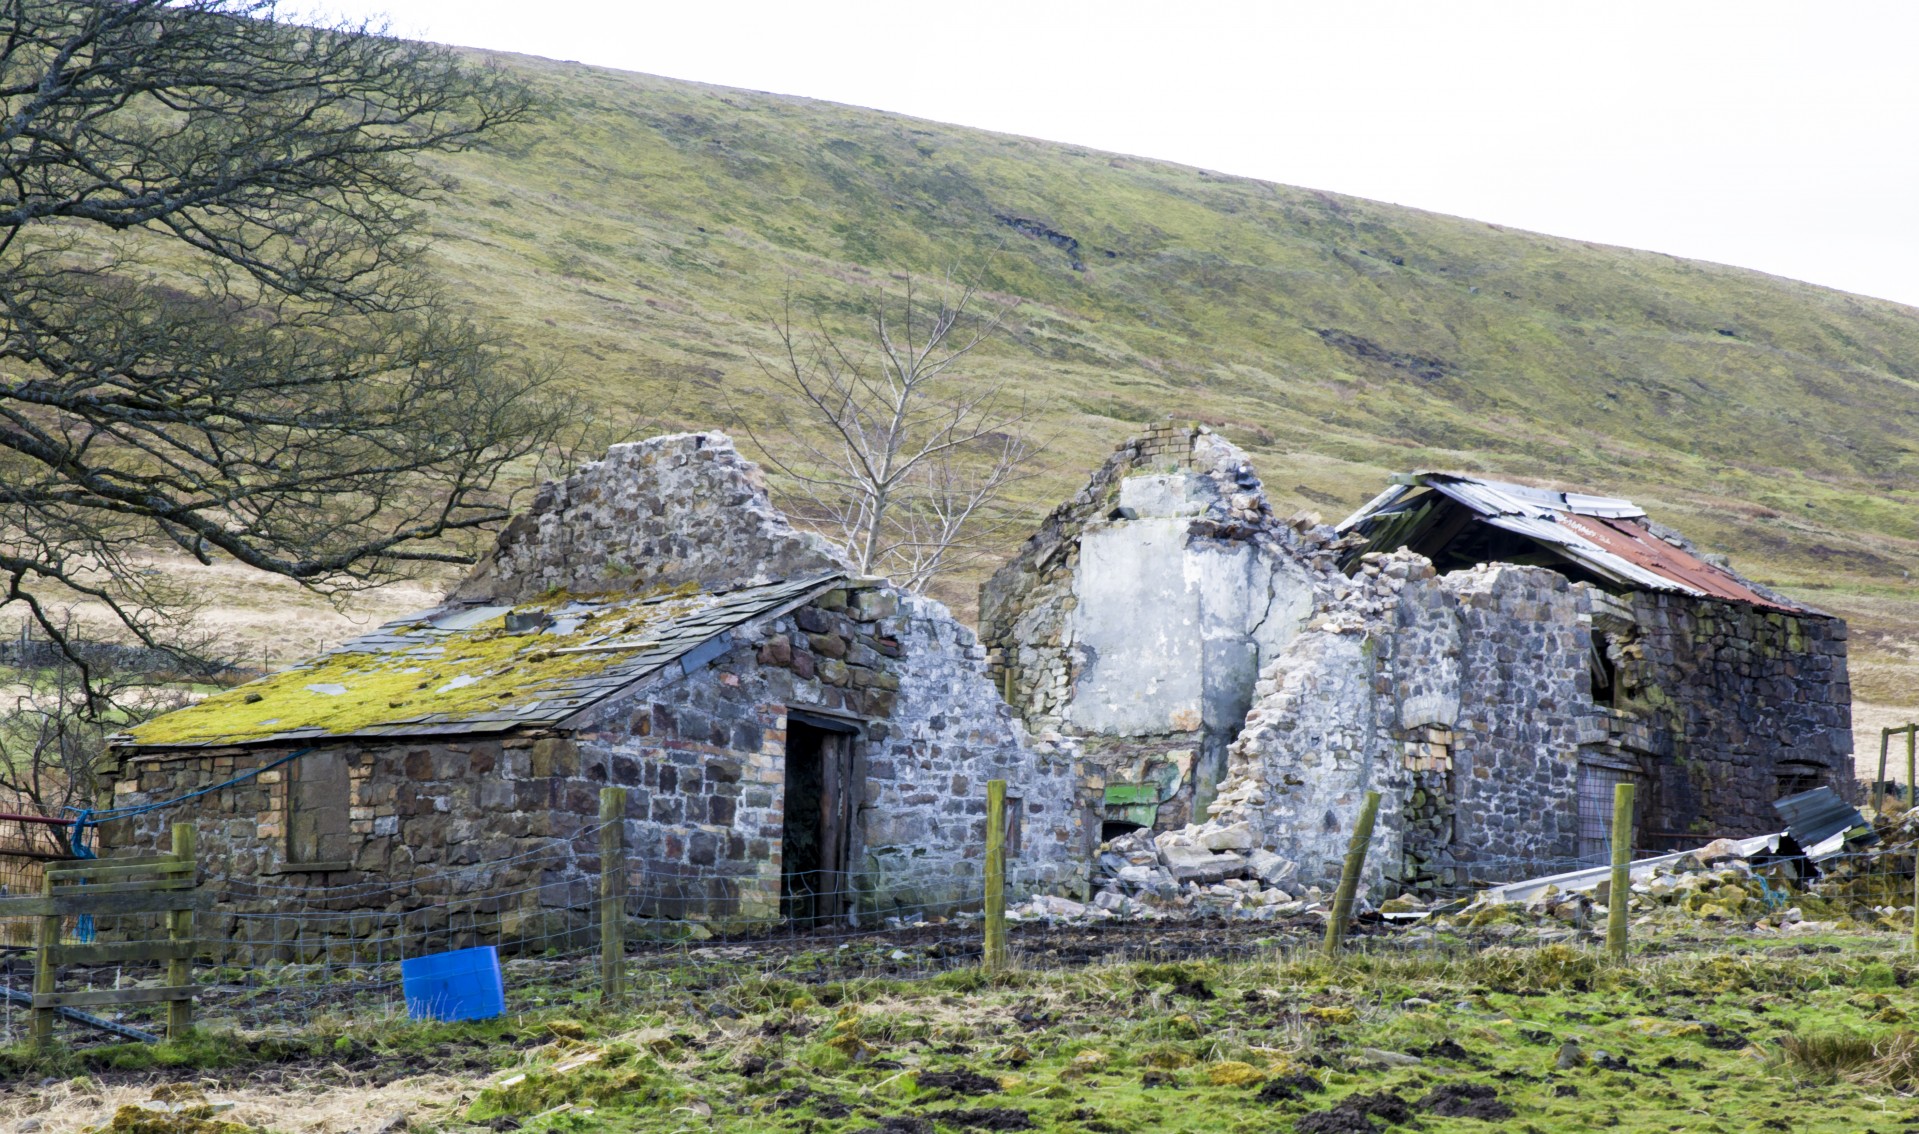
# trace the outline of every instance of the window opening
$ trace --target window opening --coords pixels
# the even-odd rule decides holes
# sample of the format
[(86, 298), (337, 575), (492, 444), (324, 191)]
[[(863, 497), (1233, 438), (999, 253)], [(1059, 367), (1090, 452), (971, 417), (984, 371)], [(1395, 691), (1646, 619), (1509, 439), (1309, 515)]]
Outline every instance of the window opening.
[(1592, 698), (1596, 704), (1608, 707), (1616, 706), (1618, 683), (1616, 666), (1610, 654), (1611, 640), (1609, 635), (1595, 630), (1590, 635), (1589, 667), (1591, 672)]
[[(1776, 771), (1777, 798), (1783, 798), (1815, 789), (1821, 785), (1826, 768), (1822, 765), (1810, 762), (1789, 760), (1781, 762)], [(1895, 793), (1904, 799), (1904, 789), (1902, 784)]]

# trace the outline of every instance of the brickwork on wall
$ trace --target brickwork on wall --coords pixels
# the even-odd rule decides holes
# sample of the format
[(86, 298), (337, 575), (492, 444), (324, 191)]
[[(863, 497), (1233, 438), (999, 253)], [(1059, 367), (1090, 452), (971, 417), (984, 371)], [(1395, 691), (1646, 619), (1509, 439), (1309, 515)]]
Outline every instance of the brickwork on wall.
[(769, 500), (761, 470), (741, 457), (725, 433), (708, 432), (670, 435), (612, 447), (604, 459), (584, 465), (565, 480), (543, 484), (529, 510), (515, 517), (500, 534), (493, 551), (454, 592), (454, 598), (474, 602), (522, 602), (556, 589), (584, 593), (632, 591), (691, 583), (706, 587), (793, 578), (846, 568), (820, 537), (796, 530)]
[(1663, 833), (1746, 836), (1778, 830), (1778, 816), (1770, 805), (1784, 787), (1826, 785), (1851, 798), (1858, 790), (1853, 763), (1846, 623), (1817, 614), (1799, 615), (1665, 594), (1641, 593), (1630, 596), (1632, 626), (1612, 636), (1620, 687), (1608, 745), (1636, 757), (1651, 779), (1650, 818)]
[[(437, 932), (448, 928), (448, 901), (484, 893), (496, 895), (503, 934), (537, 938), (584, 929), (598, 849), (594, 839), (574, 840), (598, 809), (596, 793), (572, 776), (571, 743), (561, 738), (528, 736), (447, 743), (315, 746), (315, 751), (339, 751), (348, 758), (350, 823), (355, 843), (348, 870), (308, 871), (288, 861), (287, 798), (292, 765), (283, 765), (181, 806), (104, 824), (99, 835), (103, 856), (157, 851), (169, 845), (171, 823), (188, 819), (196, 828), (199, 856), (212, 883), (238, 896), (207, 914), (209, 937), (252, 942), (293, 935), (301, 923), (241, 924), (241, 916), (281, 913), (276, 891), (296, 891), (307, 908), (409, 912), (408, 931)], [(124, 762), (115, 781), (114, 801), (119, 807), (180, 797), (282, 759), (289, 749), (271, 747), (142, 754)], [(370, 949), (392, 925), (358, 926)], [(365, 883), (365, 888), (329, 901), (322, 889)], [(479, 874), (454, 869), (489, 862), (505, 864)]]
[(1441, 871), (1462, 862), (1474, 877), (1504, 879), (1563, 868), (1577, 857), (1575, 796), (1580, 742), (1593, 733), (1597, 713), (1589, 693), (1589, 643), (1580, 588), (1550, 569), (1493, 565), (1441, 577), (1440, 590), (1456, 604), (1461, 646), (1460, 705), (1453, 756), (1456, 818), (1453, 843), (1435, 863)]

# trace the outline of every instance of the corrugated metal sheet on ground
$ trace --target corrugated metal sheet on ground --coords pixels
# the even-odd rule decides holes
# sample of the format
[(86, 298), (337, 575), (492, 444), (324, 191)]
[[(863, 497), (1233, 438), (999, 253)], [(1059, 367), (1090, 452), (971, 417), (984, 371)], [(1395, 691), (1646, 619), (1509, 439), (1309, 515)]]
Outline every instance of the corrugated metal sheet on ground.
[(1825, 852), (1822, 845), (1857, 828), (1864, 828), (1869, 836), (1856, 840), (1863, 844), (1878, 841), (1859, 810), (1845, 801), (1829, 786), (1821, 787), (1779, 799), (1772, 804), (1786, 824), (1786, 832), (1802, 848), (1816, 856)]

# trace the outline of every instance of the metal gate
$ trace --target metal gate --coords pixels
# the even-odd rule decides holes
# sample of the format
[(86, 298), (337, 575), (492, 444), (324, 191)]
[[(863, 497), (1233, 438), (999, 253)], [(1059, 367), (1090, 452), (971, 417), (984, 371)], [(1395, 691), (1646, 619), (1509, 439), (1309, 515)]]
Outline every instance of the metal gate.
[[(1637, 783), (1638, 777), (1631, 771), (1602, 765), (1581, 763), (1578, 770), (1577, 791), (1577, 816), (1578, 856), (1583, 863), (1599, 866), (1610, 861), (1615, 785), (1622, 783)], [(1635, 791), (1635, 810), (1639, 794)]]

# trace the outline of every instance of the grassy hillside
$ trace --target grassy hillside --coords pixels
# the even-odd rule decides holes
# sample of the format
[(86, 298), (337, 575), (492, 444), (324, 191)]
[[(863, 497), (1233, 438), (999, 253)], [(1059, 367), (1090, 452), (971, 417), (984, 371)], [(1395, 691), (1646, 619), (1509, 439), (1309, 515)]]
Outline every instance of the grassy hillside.
[(1856, 620), (1861, 697), (1890, 711), (1916, 705), (1910, 644), (1919, 614), (1906, 566), (1919, 548), (1910, 516), (1919, 461), (1919, 312), (1907, 307), (1661, 254), (1599, 246), (1197, 169), (814, 102), (506, 55), (547, 98), (548, 115), (511, 154), (472, 154), (444, 163), (457, 188), (434, 215), (443, 278), (506, 336), (533, 353), (559, 359), (582, 400), (660, 427), (712, 426), (729, 397), (756, 413), (754, 353), (771, 347), (766, 318), (784, 292), (836, 304), (895, 274), (982, 269), (992, 288), (1024, 299), (1010, 330), (976, 365), (1018, 381), (1057, 438), (1048, 475), (1026, 489), (1035, 517), (1142, 421), (1170, 413), (1207, 420), (1253, 451), (1278, 507), (1311, 506), (1337, 518), (1399, 469), (1438, 466), (1554, 481), (1629, 496), (1758, 577)]

